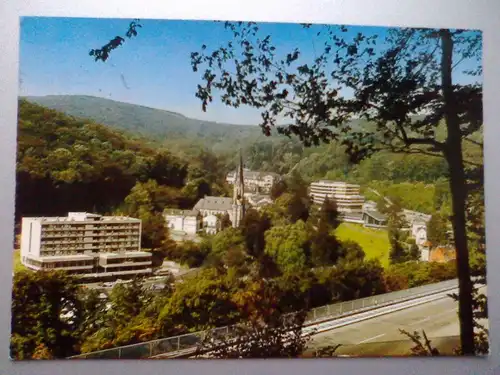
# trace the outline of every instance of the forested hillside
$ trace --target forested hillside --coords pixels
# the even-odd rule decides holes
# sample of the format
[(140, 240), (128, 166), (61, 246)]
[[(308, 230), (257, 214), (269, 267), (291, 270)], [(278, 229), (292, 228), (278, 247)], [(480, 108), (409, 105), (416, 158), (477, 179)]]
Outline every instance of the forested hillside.
[(204, 173), (205, 169), (210, 168), (209, 163), (217, 163), (215, 156), (200, 150), (188, 160), (179, 158), (165, 148), (150, 148), (147, 143), (101, 125), (88, 121), (76, 119), (52, 110), (21, 100), (19, 106), (16, 206), (16, 217), (35, 215), (65, 215), (69, 211), (86, 210), (100, 212), (109, 212), (119, 207), (135, 185), (139, 183), (153, 182), (162, 187), (162, 203), (169, 206), (188, 207), (202, 194), (212, 193), (213, 188), (218, 193), (223, 191), (224, 173)]
[[(305, 149), (298, 139), (275, 135), (265, 137), (258, 126), (249, 126), (222, 124), (191, 119), (177, 113), (87, 96), (46, 96), (28, 98), (34, 101), (76, 117), (72, 121), (82, 124), (101, 123), (105, 126), (86, 125), (86, 130), (78, 131), (80, 142), (87, 146), (89, 140), (94, 138), (92, 146), (95, 152), (93, 162), (97, 161), (102, 170), (109, 163), (118, 163), (120, 172), (113, 176), (118, 190), (110, 194), (120, 200), (124, 193), (130, 190), (130, 185), (140, 169), (144, 155), (154, 155), (156, 149), (166, 149), (174, 164), (196, 159), (201, 169), (196, 177), (199, 183), (204, 172), (218, 174), (221, 181), (227, 171), (236, 167), (239, 148), (243, 150), (245, 166), (254, 170), (271, 171), (285, 175), (295, 170), (307, 182), (323, 178), (348, 181), (361, 184), (368, 199), (378, 198), (370, 189), (374, 189), (384, 195), (400, 197), (404, 207), (430, 213), (440, 209), (449, 210), (447, 179), (448, 175), (446, 163), (443, 158), (416, 154), (394, 154), (387, 152), (380, 152), (356, 165), (349, 162), (344, 147), (335, 142)], [(466, 142), (464, 146), (464, 153), (469, 160), (482, 165), (482, 150), (473, 143)], [(127, 142), (110, 144), (115, 153), (110, 155), (105, 151), (109, 145), (108, 136), (115, 140), (118, 135)], [(58, 180), (71, 179), (71, 171), (62, 173), (56, 168), (52, 177)], [(102, 199), (91, 199), (99, 209), (108, 207), (109, 198), (101, 195)], [(58, 150), (46, 163), (62, 163), (64, 158), (63, 152)], [(21, 152), (23, 152), (24, 132), (29, 133), (29, 121), (21, 124)], [(180, 171), (179, 177), (183, 182), (166, 181), (176, 188), (182, 187), (185, 182)], [(72, 156), (83, 162), (79, 155), (86, 152), (80, 145)], [(99, 159), (100, 152), (109, 159), (102, 164)], [(88, 132), (90, 128), (98, 130), (96, 137)], [(48, 146), (57, 148), (57, 142), (66, 142), (63, 138)], [(38, 133), (33, 138), (46, 138), (46, 134)], [(87, 194), (88, 189), (82, 185), (83, 191), (75, 195)], [(201, 151), (211, 158), (199, 158)], [(443, 127), (438, 133), (441, 138), (445, 135)], [(28, 120), (24, 114), (21, 110), (21, 121)], [(480, 130), (473, 138), (482, 139)], [(358, 121), (353, 126), (368, 126)], [(98, 184), (94, 169), (93, 184)], [(36, 163), (28, 157), (25, 163)], [(109, 184), (113, 184), (109, 177), (104, 179)], [(80, 169), (77, 164), (73, 164), (73, 170)], [(146, 179), (143, 174), (139, 180)]]

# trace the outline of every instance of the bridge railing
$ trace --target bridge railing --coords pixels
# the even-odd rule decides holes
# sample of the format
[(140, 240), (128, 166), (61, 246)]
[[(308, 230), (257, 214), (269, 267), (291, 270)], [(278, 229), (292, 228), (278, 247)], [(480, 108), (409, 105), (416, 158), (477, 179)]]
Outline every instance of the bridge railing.
[[(310, 310), (307, 315), (304, 324), (307, 326), (326, 320), (334, 319), (364, 311), (393, 304), (407, 300), (454, 289), (458, 287), (458, 281), (455, 279), (441, 282), (374, 296), (317, 307)], [(98, 351), (92, 352), (70, 357), (70, 359), (134, 359), (149, 358), (163, 354), (174, 353), (182, 353), (182, 351), (194, 348), (201, 342), (206, 332), (196, 332), (177, 336)], [(233, 326), (225, 326), (210, 330), (211, 336), (226, 336), (230, 334)]]

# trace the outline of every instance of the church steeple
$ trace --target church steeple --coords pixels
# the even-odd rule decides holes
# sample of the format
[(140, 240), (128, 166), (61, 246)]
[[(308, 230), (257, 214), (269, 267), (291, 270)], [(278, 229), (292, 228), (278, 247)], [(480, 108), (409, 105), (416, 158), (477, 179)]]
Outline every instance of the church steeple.
[(242, 219), (245, 214), (244, 191), (244, 177), (243, 158), (241, 148), (240, 150), (239, 165), (237, 170), (235, 174), (235, 178), (233, 186), (233, 227), (238, 227)]

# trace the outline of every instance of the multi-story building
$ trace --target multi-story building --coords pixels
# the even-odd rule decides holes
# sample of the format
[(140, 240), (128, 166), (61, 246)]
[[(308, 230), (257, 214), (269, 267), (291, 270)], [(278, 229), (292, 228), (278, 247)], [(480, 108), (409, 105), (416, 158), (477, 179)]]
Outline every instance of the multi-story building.
[[(252, 171), (247, 169), (243, 169), (243, 178), (244, 188), (246, 192), (259, 193), (269, 193), (272, 187), (276, 182), (280, 180), (281, 176), (278, 174), (272, 172), (268, 172)], [(226, 178), (227, 183), (234, 184), (238, 180), (237, 177), (240, 172), (238, 171), (229, 172)]]
[(141, 251), (141, 220), (135, 218), (116, 216), (104, 216), (82, 212), (70, 212), (67, 217), (26, 217), (22, 219), (21, 248), (21, 262), (27, 267), (34, 270), (64, 270), (85, 279), (90, 278), (97, 279), (151, 274), (152, 268), (151, 253)]
[(360, 186), (358, 185), (326, 180), (321, 180), (316, 182), (310, 183), (309, 192), (314, 204), (321, 205), (327, 197), (328, 198), (335, 201), (338, 211), (345, 221), (364, 223), (362, 215), (363, 210), (364, 198), (360, 193)]

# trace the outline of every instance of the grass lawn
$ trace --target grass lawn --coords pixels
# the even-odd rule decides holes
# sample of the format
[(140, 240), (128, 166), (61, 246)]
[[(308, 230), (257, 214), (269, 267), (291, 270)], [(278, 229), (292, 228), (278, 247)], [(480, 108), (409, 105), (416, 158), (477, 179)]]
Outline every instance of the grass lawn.
[(387, 231), (379, 229), (365, 228), (361, 224), (347, 223), (343, 223), (336, 229), (336, 235), (339, 240), (351, 240), (358, 243), (364, 250), (367, 259), (371, 259), (378, 258), (380, 261), (383, 267), (388, 267), (389, 263), (389, 255), (390, 245)]
[(21, 271), (26, 270), (25, 266), (21, 263), (20, 258), (20, 250), (14, 250), (13, 257), (13, 272), (16, 273)]

